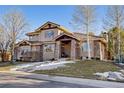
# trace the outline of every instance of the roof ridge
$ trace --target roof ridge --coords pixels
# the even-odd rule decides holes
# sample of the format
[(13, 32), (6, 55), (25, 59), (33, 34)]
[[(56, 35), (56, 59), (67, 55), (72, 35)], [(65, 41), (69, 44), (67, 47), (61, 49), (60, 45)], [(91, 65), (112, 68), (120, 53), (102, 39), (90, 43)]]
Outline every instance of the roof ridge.
[[(75, 34), (79, 34), (86, 35), (85, 33), (77, 32), (72, 32)], [(95, 37), (104, 38), (101, 36), (93, 35), (89, 35)]]

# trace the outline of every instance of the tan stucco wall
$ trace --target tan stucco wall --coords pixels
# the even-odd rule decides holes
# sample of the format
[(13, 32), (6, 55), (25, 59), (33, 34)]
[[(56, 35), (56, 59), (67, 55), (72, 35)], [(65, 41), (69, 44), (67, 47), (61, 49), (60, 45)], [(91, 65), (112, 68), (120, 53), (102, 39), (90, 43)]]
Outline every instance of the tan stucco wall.
[[(40, 33), (39, 36), (39, 41), (50, 41), (55, 38), (58, 34), (58, 29), (48, 29), (50, 30), (45, 30)], [(52, 38), (46, 38), (45, 36), (45, 32), (47, 32), (48, 31), (54, 31), (54, 37)]]
[[(57, 29), (47, 29), (49, 30), (45, 30), (41, 31), (39, 35), (31, 36), (29, 36), (29, 41), (50, 41), (56, 37), (57, 36), (61, 34), (62, 33), (63, 33), (61, 30)], [(53, 38), (46, 38), (45, 36), (45, 32), (47, 32), (48, 31), (53, 31), (54, 33), (54, 34)]]
[(29, 41), (38, 41), (39, 39), (39, 35), (35, 35), (33, 36), (29, 36)]

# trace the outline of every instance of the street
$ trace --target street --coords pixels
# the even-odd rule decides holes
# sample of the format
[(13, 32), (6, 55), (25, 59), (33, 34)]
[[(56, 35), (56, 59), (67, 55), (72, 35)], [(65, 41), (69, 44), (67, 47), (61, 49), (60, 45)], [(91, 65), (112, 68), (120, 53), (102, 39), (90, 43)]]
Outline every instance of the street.
[(90, 87), (94, 88), (92, 86), (82, 85), (67, 83), (58, 82), (52, 81), (38, 80), (33, 79), (29, 79), (21, 78), (17, 75), (10, 74), (6, 73), (0, 73), (0, 88), (90, 88), (88, 87), (92, 88)]

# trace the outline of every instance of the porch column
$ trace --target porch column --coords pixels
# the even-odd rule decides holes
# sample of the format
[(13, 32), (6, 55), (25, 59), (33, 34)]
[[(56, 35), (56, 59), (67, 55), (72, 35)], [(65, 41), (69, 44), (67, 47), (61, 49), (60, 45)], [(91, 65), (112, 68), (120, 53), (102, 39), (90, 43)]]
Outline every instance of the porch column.
[(75, 52), (76, 54), (76, 48), (75, 44), (76, 46), (76, 41), (75, 40), (71, 40), (71, 59), (75, 59), (76, 55)]
[(100, 60), (103, 60), (102, 49), (102, 45), (103, 44), (99, 43), (100, 53)]
[(56, 42), (55, 55), (55, 59), (57, 59), (57, 61), (60, 57), (60, 41), (58, 41)]

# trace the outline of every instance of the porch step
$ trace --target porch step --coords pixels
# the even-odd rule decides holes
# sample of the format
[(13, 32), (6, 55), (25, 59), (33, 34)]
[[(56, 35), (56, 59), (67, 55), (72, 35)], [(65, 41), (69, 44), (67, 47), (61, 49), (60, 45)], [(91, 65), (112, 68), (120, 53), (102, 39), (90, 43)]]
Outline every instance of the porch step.
[(59, 61), (66, 61), (70, 58), (61, 58), (59, 59), (57, 60)]

